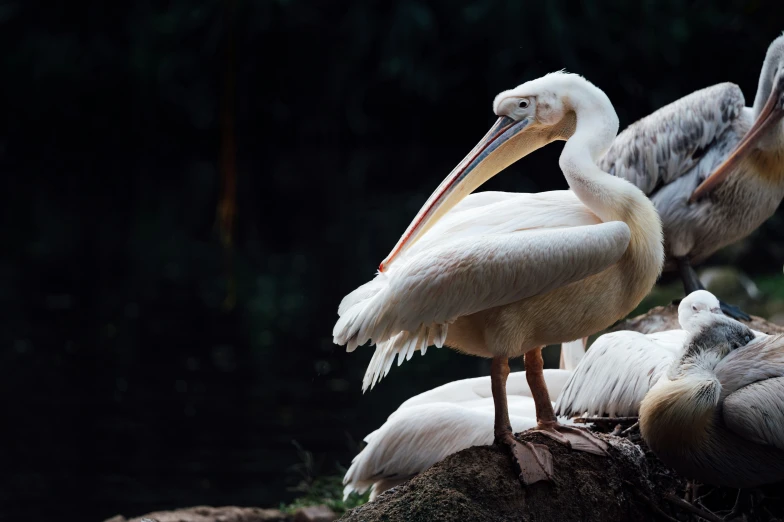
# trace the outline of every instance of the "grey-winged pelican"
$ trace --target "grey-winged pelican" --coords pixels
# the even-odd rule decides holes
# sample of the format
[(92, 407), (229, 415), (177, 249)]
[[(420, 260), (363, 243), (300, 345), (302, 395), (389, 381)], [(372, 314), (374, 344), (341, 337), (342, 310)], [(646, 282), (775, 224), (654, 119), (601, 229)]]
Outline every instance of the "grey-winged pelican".
[[(549, 74), (497, 95), (493, 111), (500, 117), (490, 131), (432, 194), (380, 268), (376, 277), (344, 298), (339, 307), (339, 318), (333, 330), (334, 341), (351, 351), (370, 340), (377, 345), (362, 386), (367, 389), (389, 371), (396, 354), (401, 362), (431, 344), (445, 345), (464, 353), (490, 358), (495, 439), (508, 447), (524, 484), (552, 478), (551, 455), (545, 446), (519, 441), (512, 435), (505, 389), (509, 357), (525, 356), (526, 375), (536, 406), (537, 430), (573, 448), (605, 455), (606, 444), (586, 431), (558, 424), (543, 377), (542, 346), (583, 338), (627, 315), (651, 289), (660, 273), (664, 256), (661, 224), (654, 206), (642, 191), (627, 181), (607, 174), (595, 164), (617, 134), (618, 118), (605, 93), (580, 76), (561, 72)], [(519, 159), (555, 140), (566, 140), (559, 163), (571, 190), (531, 194), (491, 193), (469, 194), (491, 177)]]
[(759, 338), (746, 326), (728, 317), (701, 312), (691, 321), (697, 328), (689, 337), (681, 355), (651, 389), (641, 403), (639, 419), (641, 434), (652, 451), (664, 462), (685, 476), (711, 485), (746, 488), (784, 480), (784, 335), (775, 335)]
[[(664, 270), (679, 270), (686, 294), (704, 288), (691, 265), (699, 263), (718, 250), (747, 236), (773, 214), (784, 196), (784, 36), (772, 41), (765, 58), (753, 107), (747, 109), (741, 89), (733, 83), (722, 83), (697, 91), (662, 108), (624, 129), (598, 163), (603, 170), (633, 182), (651, 198), (660, 214), (664, 231), (667, 259)], [(722, 303), (723, 311), (734, 318), (748, 320), (749, 316), (736, 307)]]
[(648, 334), (631, 331), (618, 331), (605, 334), (596, 339), (570, 376), (557, 399), (555, 409), (557, 415), (570, 417), (584, 415), (592, 416), (629, 417), (638, 416), (641, 400), (679, 355), (687, 338), (691, 320), (699, 311), (722, 314), (719, 301), (712, 293), (702, 290), (690, 293), (678, 306), (678, 318), (681, 328)]

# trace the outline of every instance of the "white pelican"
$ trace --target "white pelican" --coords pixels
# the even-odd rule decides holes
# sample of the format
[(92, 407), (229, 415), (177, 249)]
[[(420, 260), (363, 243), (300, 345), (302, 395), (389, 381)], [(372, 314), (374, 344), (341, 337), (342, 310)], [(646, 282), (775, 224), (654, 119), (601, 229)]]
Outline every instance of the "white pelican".
[(637, 416), (640, 404), (645, 395), (678, 356), (688, 336), (689, 322), (696, 313), (702, 311), (721, 314), (719, 299), (703, 289), (690, 293), (678, 306), (678, 318), (682, 329), (671, 330), (647, 334), (631, 331), (621, 331), (605, 334), (596, 339), (570, 376), (557, 399), (555, 409), (557, 415), (571, 417), (579, 415), (621, 417)]
[[(401, 405), (382, 426), (365, 437), (366, 446), (355, 456), (344, 478), (344, 499), (353, 491), (361, 494), (371, 487), (370, 500), (374, 500), (381, 492), (408, 480), (451, 454), (473, 446), (493, 444), (494, 406), (489, 377), (480, 377), (452, 382), (411, 398)], [(510, 373), (507, 383), (509, 418), (512, 430), (515, 434), (536, 427), (536, 407), (524, 372)], [(549, 394), (556, 397), (571, 372), (564, 370), (543, 370)]]
[(699, 327), (689, 338), (683, 353), (649, 392), (641, 403), (639, 419), (641, 434), (652, 451), (666, 464), (685, 476), (711, 485), (746, 488), (784, 480), (784, 336), (778, 335), (755, 338), (754, 332), (744, 325), (728, 317), (701, 312), (691, 321)]
[[(363, 493), (371, 487), (370, 500), (374, 500), (380, 493), (413, 477), (449, 455), (473, 446), (492, 444), (494, 409), (490, 377), (478, 377), (455, 381), (435, 388), (406, 400), (387, 420), (382, 426), (365, 437), (366, 446), (355, 456), (344, 478), (344, 500), (352, 492)], [(511, 426), (514, 433), (536, 427), (536, 412), (532, 394), (524, 372), (510, 373), (506, 386)], [(562, 369), (542, 371), (550, 396), (558, 396), (584, 350), (582, 339), (562, 346)], [(567, 418), (561, 422), (571, 423)]]
[[(664, 256), (661, 224), (653, 204), (638, 188), (597, 168), (596, 161), (610, 145), (618, 129), (618, 117), (605, 93), (580, 76), (560, 72), (550, 74), (499, 94), (494, 101), (494, 111), (499, 117), (493, 128), (434, 192), (380, 268), (376, 277), (344, 298), (333, 333), (336, 344), (346, 344), (348, 352), (369, 341), (378, 344), (364, 379), (365, 390), (388, 372), (397, 353), (399, 362), (431, 344), (446, 345), (464, 353), (491, 358), (491, 380), (495, 407), (494, 440), (509, 446), (523, 484), (552, 478), (551, 455), (545, 446), (515, 440), (510, 425), (505, 388), (509, 371), (508, 358), (525, 355), (526, 376), (534, 399), (539, 431), (574, 448), (605, 454), (605, 443), (587, 432), (557, 423), (543, 377), (541, 346), (579, 339), (604, 328), (628, 314), (651, 289), (660, 272)], [(571, 190), (531, 194), (486, 193), (467, 195), (516, 160), (555, 140), (566, 140), (559, 162)]]
[[(784, 36), (780, 36), (769, 46), (763, 65), (753, 108), (747, 108), (740, 87), (731, 83), (722, 83), (695, 92), (662, 108), (628, 127), (617, 138), (598, 164), (604, 170), (634, 183), (650, 197), (660, 214), (665, 236), (666, 270), (679, 270), (686, 294), (704, 288), (691, 265), (699, 263), (718, 250), (747, 236), (773, 214), (784, 196), (784, 71)], [(722, 303), (724, 313), (738, 319), (749, 320), (749, 316), (736, 307)]]

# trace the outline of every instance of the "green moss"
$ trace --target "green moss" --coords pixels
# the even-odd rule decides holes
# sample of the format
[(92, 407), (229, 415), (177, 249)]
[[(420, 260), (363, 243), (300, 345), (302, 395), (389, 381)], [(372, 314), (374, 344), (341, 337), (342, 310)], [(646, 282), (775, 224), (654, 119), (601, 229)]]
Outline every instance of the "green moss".
[(285, 512), (291, 514), (299, 508), (303, 507), (319, 505), (325, 505), (332, 509), (336, 514), (341, 515), (350, 509), (364, 504), (368, 501), (369, 491), (362, 495), (352, 493), (344, 502), (343, 497), (343, 490), (342, 477), (336, 475), (316, 478), (305, 490), (303, 496), (297, 498), (288, 505), (281, 504), (280, 509)]

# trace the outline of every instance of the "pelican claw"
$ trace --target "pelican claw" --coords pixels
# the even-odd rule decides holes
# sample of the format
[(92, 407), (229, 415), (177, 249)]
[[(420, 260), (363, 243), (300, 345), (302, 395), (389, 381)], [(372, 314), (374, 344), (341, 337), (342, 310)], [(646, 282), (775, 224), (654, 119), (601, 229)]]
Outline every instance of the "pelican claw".
[(540, 481), (552, 481), (554, 473), (553, 469), (552, 456), (547, 446), (540, 444), (535, 444), (530, 442), (517, 440), (511, 431), (495, 442), (503, 444), (510, 450), (513, 463), (519, 479), (523, 486), (527, 486)]
[(601, 456), (609, 456), (608, 449), (609, 445), (586, 429), (562, 425), (558, 423), (551, 424), (541, 423), (539, 427), (528, 432), (537, 432), (567, 446), (571, 449), (590, 453)]

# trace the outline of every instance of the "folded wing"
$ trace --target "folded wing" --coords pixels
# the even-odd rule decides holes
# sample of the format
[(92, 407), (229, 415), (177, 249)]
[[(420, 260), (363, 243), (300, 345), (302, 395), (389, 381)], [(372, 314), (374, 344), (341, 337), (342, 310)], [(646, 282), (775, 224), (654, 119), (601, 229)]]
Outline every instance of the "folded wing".
[(696, 91), (662, 108), (631, 125), (618, 135), (610, 148), (598, 163), (603, 170), (633, 183), (649, 196), (653, 195), (658, 189), (689, 173), (696, 173), (693, 182), (695, 188), (703, 180), (725, 159), (747, 128), (741, 116), (745, 105), (743, 94), (737, 85), (730, 83), (722, 83)]
[[(570, 377), (556, 403), (556, 414), (566, 416), (637, 416), (640, 404), (645, 395), (664, 373), (677, 356), (678, 347), (677, 338), (681, 338), (681, 346), (686, 333), (680, 329), (664, 335), (660, 334), (646, 335), (631, 331), (614, 332), (600, 336), (591, 346)], [(667, 341), (663, 343), (652, 340), (653, 335)]]

